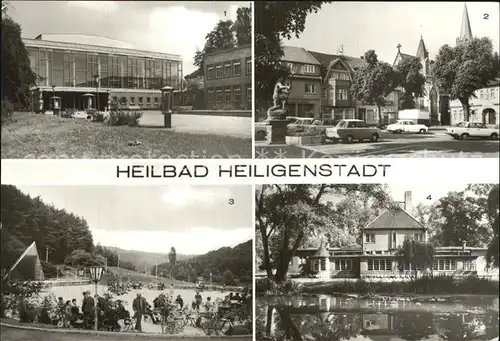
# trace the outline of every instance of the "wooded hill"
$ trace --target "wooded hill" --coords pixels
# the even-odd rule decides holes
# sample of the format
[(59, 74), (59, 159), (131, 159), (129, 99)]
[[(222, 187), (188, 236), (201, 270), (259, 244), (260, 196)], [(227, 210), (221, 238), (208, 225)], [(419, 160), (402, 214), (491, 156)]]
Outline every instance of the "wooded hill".
[(212, 281), (215, 283), (231, 285), (238, 284), (249, 284), (252, 280), (252, 239), (233, 247), (224, 247), (207, 253), (203, 255), (195, 256), (190, 259), (176, 262), (172, 268), (168, 263), (163, 263), (158, 265), (158, 273), (166, 277), (171, 276), (176, 279), (190, 282), (194, 282), (201, 276), (206, 283), (210, 280), (210, 273), (212, 273)]
[(94, 250), (92, 235), (85, 219), (76, 215), (43, 202), (40, 197), (32, 197), (23, 193), (13, 185), (1, 185), (1, 217), (2, 221), (1, 238), (1, 267), (5, 269), (11, 266), (20, 254), (35, 240), (41, 260), (45, 260), (46, 248), (49, 250), (48, 254), (49, 262), (60, 265), (75, 249), (90, 253)]

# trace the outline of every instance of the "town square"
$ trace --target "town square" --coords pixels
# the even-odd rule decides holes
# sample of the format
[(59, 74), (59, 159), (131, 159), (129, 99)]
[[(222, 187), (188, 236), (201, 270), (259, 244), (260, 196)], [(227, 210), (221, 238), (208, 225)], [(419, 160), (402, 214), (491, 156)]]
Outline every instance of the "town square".
[[(256, 26), (255, 46), (256, 70), (255, 158), (383, 157), (499, 157), (499, 47), (498, 4), (480, 2), (472, 3), (388, 3), (316, 2), (300, 8), (281, 2), (260, 2), (255, 8)], [(277, 10), (284, 13), (272, 26), (267, 24)], [(373, 13), (383, 13), (387, 20), (383, 25)], [(286, 17), (300, 17), (293, 25), (286, 25)], [(272, 106), (271, 99), (280, 97), (279, 110)], [(449, 20), (443, 26), (441, 13), (445, 13)], [(412, 12), (411, 18), (400, 16), (401, 12)], [(324, 40), (325, 32), (330, 32), (328, 45)], [(354, 16), (363, 20), (350, 20)]]

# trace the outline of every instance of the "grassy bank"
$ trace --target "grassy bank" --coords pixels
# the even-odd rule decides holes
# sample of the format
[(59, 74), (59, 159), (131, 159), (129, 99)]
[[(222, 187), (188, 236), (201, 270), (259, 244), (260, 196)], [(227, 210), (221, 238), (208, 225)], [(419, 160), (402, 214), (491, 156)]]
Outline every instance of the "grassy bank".
[[(2, 126), (1, 148), (2, 152), (2, 159), (117, 159), (140, 158), (144, 159), (177, 158), (251, 158), (251, 139), (247, 139), (217, 135), (176, 132), (170, 130), (139, 127), (119, 126), (108, 126), (101, 123), (93, 123), (83, 119), (74, 119), (62, 118), (49, 115), (38, 115), (30, 113), (14, 113), (13, 121)], [(130, 143), (136, 141), (140, 143)]]
[(497, 295), (499, 291), (499, 282), (475, 277), (470, 277), (462, 279), (456, 279), (450, 276), (441, 276), (437, 277), (424, 277), (409, 281), (401, 282), (370, 282), (362, 280), (353, 281), (331, 282), (301, 283), (291, 280), (279, 285), (272, 284), (267, 280), (259, 280), (256, 284), (256, 291), (261, 294), (278, 291), (282, 293), (332, 294), (345, 293), (363, 295), (374, 295), (378, 294), (389, 295), (460, 295), (466, 294), (487, 295)]

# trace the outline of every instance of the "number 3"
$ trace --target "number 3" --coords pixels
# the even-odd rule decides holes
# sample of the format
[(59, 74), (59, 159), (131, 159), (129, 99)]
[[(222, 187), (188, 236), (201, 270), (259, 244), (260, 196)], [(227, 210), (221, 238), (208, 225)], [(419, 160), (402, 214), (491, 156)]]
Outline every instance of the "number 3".
[(230, 198), (232, 199), (228, 199), (230, 200), (228, 201), (230, 205), (233, 205), (234, 203), (234, 199)]

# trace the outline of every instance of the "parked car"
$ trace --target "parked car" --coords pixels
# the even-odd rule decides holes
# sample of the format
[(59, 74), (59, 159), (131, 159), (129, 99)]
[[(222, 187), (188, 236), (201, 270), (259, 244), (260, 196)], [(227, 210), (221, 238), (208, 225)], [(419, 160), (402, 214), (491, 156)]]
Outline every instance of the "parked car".
[(428, 132), (428, 127), (422, 124), (418, 124), (414, 122), (411, 120), (399, 120), (395, 123), (391, 124), (387, 126), (386, 130), (392, 133), (416, 133), (423, 134)]
[(335, 127), (338, 122), (338, 120), (330, 119), (314, 119), (312, 123), (309, 125), (305, 125), (303, 126), (305, 130), (309, 130), (314, 132), (321, 136), (321, 141), (323, 144), (326, 140), (326, 129)]
[(312, 124), (314, 120), (314, 118), (308, 117), (294, 117), (295, 120), (290, 122), (288, 125), (288, 129), (297, 129), (295, 128), (304, 129), (306, 125), (307, 126)]
[(471, 138), (488, 138), (496, 140), (499, 136), (499, 126), (495, 126), (494, 128), (487, 127), (486, 124), (478, 122), (461, 122), (452, 127), (446, 129), (446, 133), (451, 136), (455, 139), (467, 140)]
[(341, 140), (347, 143), (351, 143), (355, 140), (361, 141), (365, 140), (369, 140), (373, 142), (377, 142), (382, 132), (376, 127), (371, 127), (367, 126), (366, 122), (361, 120), (355, 119), (347, 119), (345, 120), (340, 120), (335, 127), (326, 129), (326, 139), (329, 139), (333, 141), (337, 141)]

